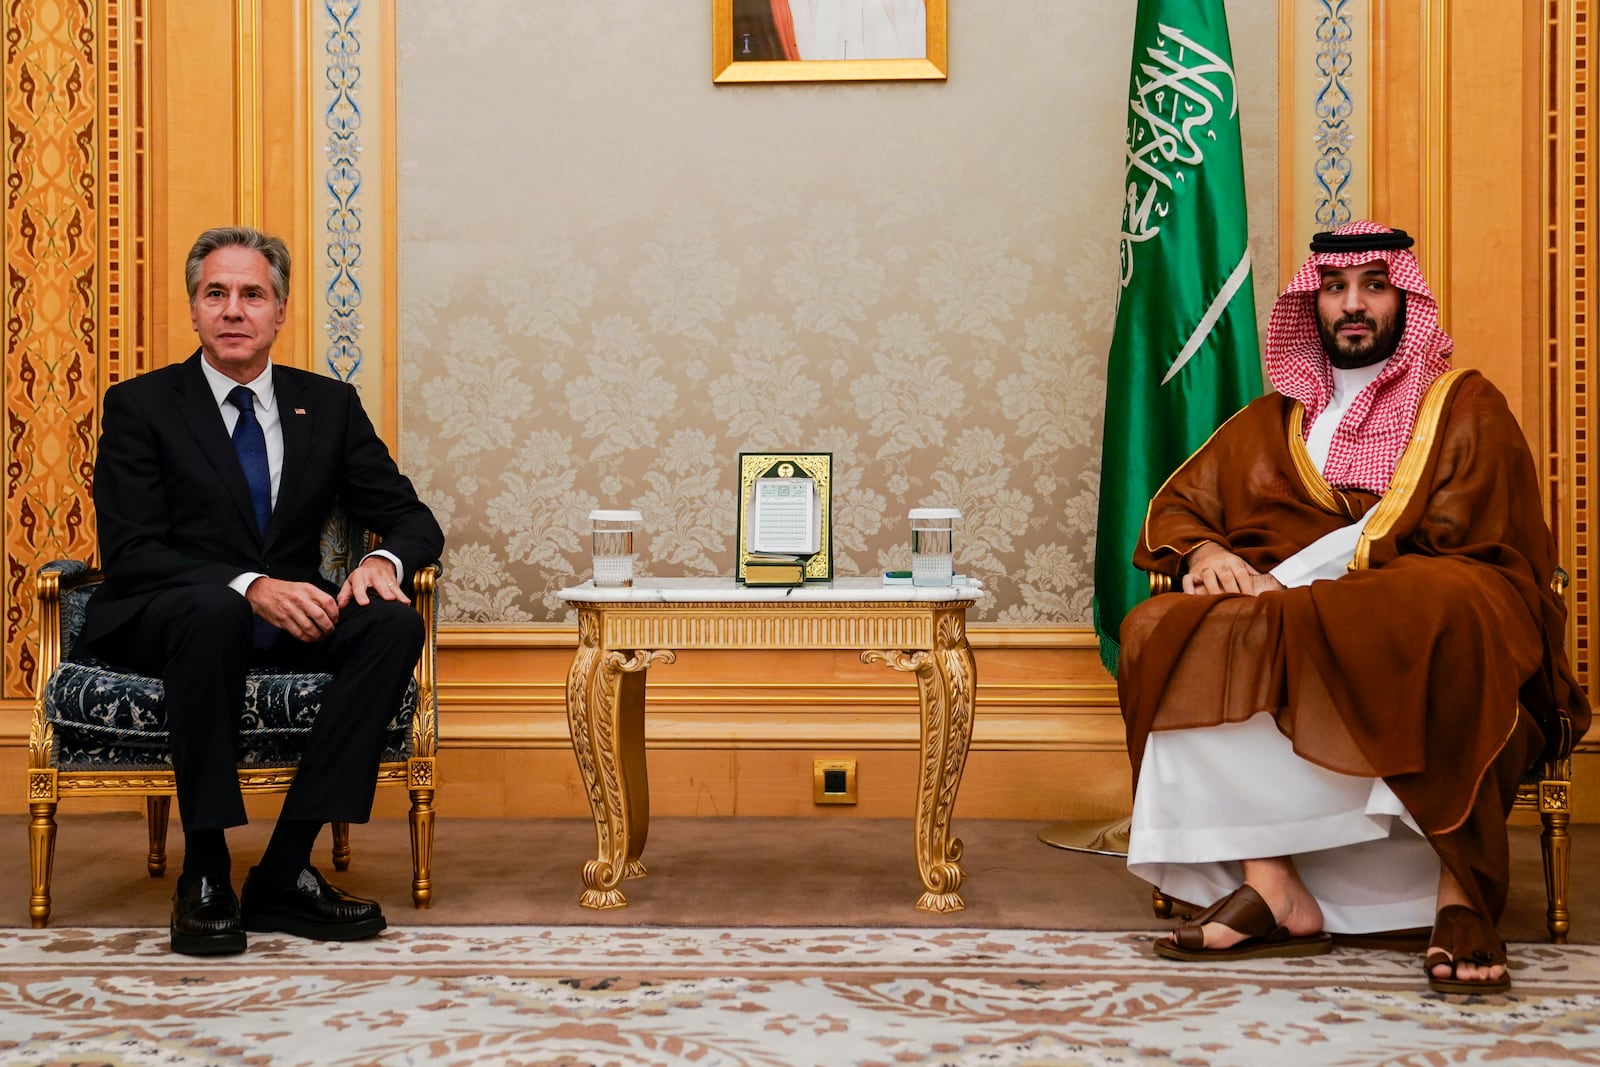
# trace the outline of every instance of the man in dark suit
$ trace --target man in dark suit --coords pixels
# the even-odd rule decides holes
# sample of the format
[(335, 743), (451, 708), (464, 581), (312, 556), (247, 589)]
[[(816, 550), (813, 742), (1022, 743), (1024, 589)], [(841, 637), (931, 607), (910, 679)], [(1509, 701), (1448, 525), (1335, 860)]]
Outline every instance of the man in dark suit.
[[(409, 576), (440, 557), (444, 534), (374, 431), (353, 386), (270, 362), (271, 346), (284, 321), (289, 279), (289, 252), (282, 241), (248, 228), (219, 228), (202, 233), (187, 257), (186, 283), (199, 352), (107, 390), (93, 487), (105, 581), (89, 602), (84, 637), (90, 653), (162, 680), (185, 849), (170, 922), (172, 950), (200, 956), (244, 951), (246, 929), (342, 940), (373, 936), (386, 926), (379, 905), (331, 887), (310, 862), (311, 846), (327, 821), (366, 822), (370, 816), (384, 732), (422, 649), (423, 627), (405, 592)], [(225, 829), (247, 821), (236, 772), (235, 750), (247, 668), (258, 664), (334, 674), (265, 853), (245, 881), (242, 900), (233, 893)], [(334, 498), (383, 541), (336, 590), (318, 576), (321, 530)]]

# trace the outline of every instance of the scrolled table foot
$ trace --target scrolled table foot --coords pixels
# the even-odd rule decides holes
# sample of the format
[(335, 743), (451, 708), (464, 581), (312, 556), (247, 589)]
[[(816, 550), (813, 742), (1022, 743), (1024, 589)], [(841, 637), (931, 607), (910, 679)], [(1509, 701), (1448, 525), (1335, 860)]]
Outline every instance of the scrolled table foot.
[[(951, 858), (952, 862), (932, 863), (927, 868), (927, 875), (924, 879), (925, 891), (916, 904), (917, 909), (937, 913), (945, 913), (963, 910), (966, 905), (957, 891), (964, 878), (964, 870)], [(960, 852), (960, 842), (954, 841), (956, 857)]]
[(622, 875), (622, 879), (636, 879), (646, 877), (649, 872), (641, 860), (634, 859), (627, 862)]
[(960, 895), (954, 892), (936, 893), (930, 891), (923, 893), (916, 903), (916, 908), (922, 911), (941, 914), (964, 910), (965, 904)]
[(597, 910), (606, 910), (624, 907), (628, 904), (625, 895), (618, 889), (614, 888), (609, 890), (587, 889), (581, 894), (579, 901), (581, 906)]
[(601, 860), (590, 860), (585, 863), (583, 870), (583, 879), (586, 887), (579, 900), (580, 905), (598, 910), (604, 910), (626, 906), (627, 899), (618, 886), (620, 879), (616, 874), (616, 868)]

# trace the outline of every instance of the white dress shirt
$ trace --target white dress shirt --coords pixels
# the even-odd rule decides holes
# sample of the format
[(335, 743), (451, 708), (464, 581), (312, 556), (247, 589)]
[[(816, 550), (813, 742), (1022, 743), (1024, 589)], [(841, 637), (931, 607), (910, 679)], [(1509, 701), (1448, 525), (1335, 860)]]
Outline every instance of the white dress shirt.
[[(1344, 574), (1353, 556), (1365, 526), (1374, 512), (1370, 510), (1355, 522), (1334, 530), (1282, 562), (1269, 573), (1288, 588), (1310, 584), (1314, 580), (1336, 579)], [(1366, 367), (1348, 369), (1332, 368), (1334, 388), (1328, 404), (1313, 422), (1306, 441), (1307, 451), (1320, 472), (1324, 471), (1335, 431), (1351, 403), (1378, 375), (1388, 363), (1386, 359)]]
[[(276, 507), (282, 475), (284, 451), (280, 412), (275, 400), (271, 363), (251, 382), (242, 383), (253, 395), (253, 406), (264, 436), (269, 469), (272, 506)], [(201, 357), (201, 369), (215, 399), (230, 437), (237, 424), (241, 412), (227, 396), (239, 383), (219, 372)], [(254, 580), (263, 576), (260, 572), (243, 572), (228, 584), (242, 596)], [(393, 563), (397, 582), (403, 579), (403, 566), (398, 558), (383, 549), (377, 549), (368, 555), (379, 555)]]
[(1332, 368), (1333, 388), (1328, 404), (1313, 422), (1306, 440), (1307, 451), (1320, 472), (1324, 471), (1334, 434), (1346, 411), (1359, 394), (1382, 372), (1389, 362), (1387, 358), (1368, 366), (1349, 369)]

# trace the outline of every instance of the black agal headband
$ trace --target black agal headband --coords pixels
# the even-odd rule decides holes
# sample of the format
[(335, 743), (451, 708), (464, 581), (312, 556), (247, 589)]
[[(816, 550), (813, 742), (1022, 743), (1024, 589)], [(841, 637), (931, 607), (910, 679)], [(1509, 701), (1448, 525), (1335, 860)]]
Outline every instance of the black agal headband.
[(1409, 249), (1415, 244), (1414, 239), (1404, 230), (1396, 229), (1390, 232), (1338, 234), (1332, 231), (1317, 232), (1310, 241), (1310, 251), (1314, 253), (1355, 253), (1360, 252)]

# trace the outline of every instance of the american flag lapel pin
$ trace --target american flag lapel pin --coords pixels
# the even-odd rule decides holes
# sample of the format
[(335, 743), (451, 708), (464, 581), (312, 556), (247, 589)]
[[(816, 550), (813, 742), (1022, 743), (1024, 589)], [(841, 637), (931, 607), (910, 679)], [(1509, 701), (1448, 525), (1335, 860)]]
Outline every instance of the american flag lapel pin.
[(303, 415), (307, 414), (306, 409), (297, 407), (298, 408), (294, 408), (294, 414), (299, 415)]

